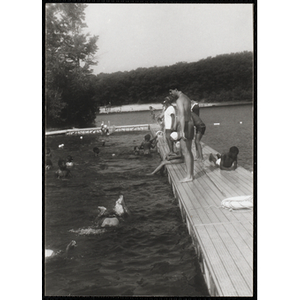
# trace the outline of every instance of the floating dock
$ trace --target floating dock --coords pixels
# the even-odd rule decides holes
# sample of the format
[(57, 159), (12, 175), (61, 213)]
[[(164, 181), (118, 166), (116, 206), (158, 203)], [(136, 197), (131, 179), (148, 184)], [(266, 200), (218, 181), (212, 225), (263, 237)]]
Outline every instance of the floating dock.
[[(174, 196), (177, 200), (181, 211), (182, 217), (192, 238), (202, 272), (208, 289), (211, 296), (252, 297), (253, 293), (253, 210), (229, 210), (221, 207), (221, 203), (224, 199), (237, 196), (253, 195), (253, 176), (251, 172), (239, 166), (235, 171), (224, 171), (212, 165), (207, 158), (210, 153), (217, 154), (215, 150), (201, 142), (205, 162), (194, 161), (194, 170), (195, 178), (192, 182), (182, 183), (178, 182), (186, 176), (185, 164), (167, 165), (168, 178), (173, 190)], [(169, 152), (164, 137), (158, 137), (158, 150), (162, 158)], [(151, 126), (151, 132), (155, 137), (155, 132), (160, 129), (156, 126)]]
[[(103, 133), (103, 127), (94, 127), (90, 128), (77, 128), (69, 129), (54, 131), (49, 131), (45, 133), (46, 136), (55, 135), (59, 135), (63, 134), (68, 135), (76, 135), (95, 134), (99, 134)], [(129, 131), (149, 131), (150, 129), (150, 125), (148, 124), (138, 124), (140, 125), (136, 125), (112, 126), (108, 126), (109, 133)]]

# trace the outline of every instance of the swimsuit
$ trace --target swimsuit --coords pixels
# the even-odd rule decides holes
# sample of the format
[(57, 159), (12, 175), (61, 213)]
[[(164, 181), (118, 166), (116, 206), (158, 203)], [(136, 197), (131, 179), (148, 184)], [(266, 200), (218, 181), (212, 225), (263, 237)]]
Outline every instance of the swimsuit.
[(191, 119), (190, 121), (186, 121), (185, 124), (184, 128), (185, 138), (190, 139), (192, 140), (194, 137), (194, 125)]
[(193, 123), (196, 129), (196, 133), (200, 132), (203, 136), (204, 134), (206, 129), (206, 125), (203, 122), (198, 115), (193, 112), (191, 113), (192, 115)]

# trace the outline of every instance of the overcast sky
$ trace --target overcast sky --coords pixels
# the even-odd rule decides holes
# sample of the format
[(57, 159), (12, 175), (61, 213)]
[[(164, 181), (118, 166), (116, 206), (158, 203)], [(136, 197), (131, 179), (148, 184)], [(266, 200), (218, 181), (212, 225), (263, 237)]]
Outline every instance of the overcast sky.
[(99, 49), (96, 55), (98, 65), (93, 67), (95, 75), (101, 72), (107, 73), (133, 70), (140, 67), (162, 66), (171, 65), (177, 62), (194, 62), (206, 57), (227, 53), (253, 50), (253, 19), (252, 4), (87, 4), (85, 21), (88, 26), (87, 31), (94, 35), (99, 35), (98, 45)]

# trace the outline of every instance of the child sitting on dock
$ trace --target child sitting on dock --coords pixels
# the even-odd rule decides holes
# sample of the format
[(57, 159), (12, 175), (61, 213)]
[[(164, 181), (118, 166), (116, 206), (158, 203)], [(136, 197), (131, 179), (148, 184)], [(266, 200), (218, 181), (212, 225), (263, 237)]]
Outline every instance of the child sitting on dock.
[(228, 153), (225, 153), (221, 155), (219, 154), (215, 155), (217, 156), (217, 158), (213, 156), (212, 152), (209, 157), (209, 161), (212, 162), (222, 170), (226, 170), (230, 171), (231, 170), (235, 170), (237, 167), (237, 156), (239, 152), (239, 149), (236, 147), (234, 146), (230, 148)]
[(150, 134), (146, 134), (143, 141), (139, 147), (138, 148), (139, 150), (143, 149), (143, 153), (144, 155), (148, 155), (150, 154), (150, 150), (155, 148), (157, 143), (157, 134), (152, 140)]

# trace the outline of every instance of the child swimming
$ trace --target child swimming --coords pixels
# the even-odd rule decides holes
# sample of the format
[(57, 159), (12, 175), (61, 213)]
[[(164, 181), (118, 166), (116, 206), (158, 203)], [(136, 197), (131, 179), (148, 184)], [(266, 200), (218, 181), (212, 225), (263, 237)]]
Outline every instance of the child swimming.
[(212, 162), (222, 170), (235, 170), (237, 167), (237, 156), (239, 152), (239, 149), (236, 147), (234, 146), (230, 148), (228, 153), (225, 153), (221, 155), (219, 154), (217, 154), (217, 158), (213, 156), (212, 152), (209, 157), (209, 161)]
[[(138, 148), (139, 150), (143, 149), (143, 153), (144, 155), (148, 155), (150, 154), (150, 150), (155, 148), (157, 143), (157, 134), (152, 140), (150, 134), (146, 134), (143, 141), (139, 147)], [(134, 151), (136, 152), (137, 148), (135, 147)]]

